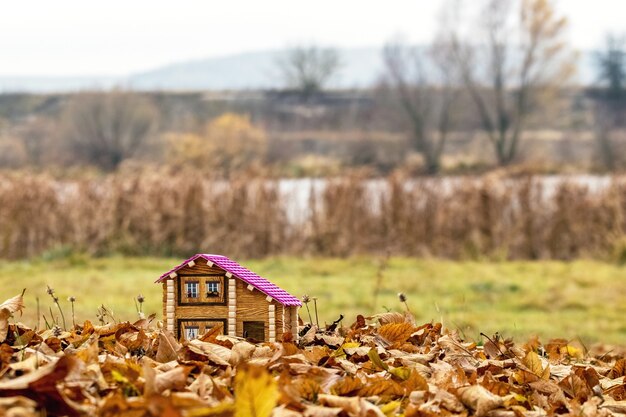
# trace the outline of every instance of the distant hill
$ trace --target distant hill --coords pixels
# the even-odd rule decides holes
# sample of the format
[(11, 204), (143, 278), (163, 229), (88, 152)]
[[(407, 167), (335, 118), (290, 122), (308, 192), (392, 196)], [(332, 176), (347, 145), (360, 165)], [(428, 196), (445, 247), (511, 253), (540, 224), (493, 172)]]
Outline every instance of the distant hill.
[[(276, 62), (284, 51), (277, 50), (247, 53), (218, 58), (211, 58), (174, 64), (143, 73), (135, 74), (129, 78), (129, 85), (139, 89), (172, 89), (195, 90), (201, 89), (220, 90), (263, 89), (281, 87), (281, 77)], [(382, 70), (381, 51), (377, 48), (370, 48), (345, 49), (340, 51), (342, 67), (332, 83), (332, 87), (340, 88), (365, 87), (372, 84), (380, 74)]]
[[(63, 92), (94, 88), (109, 88), (113, 86), (131, 87), (140, 90), (235, 90), (281, 88), (281, 78), (275, 62), (283, 51), (274, 50), (247, 53), (175, 63), (151, 70), (122, 77), (85, 76), (77, 77), (16, 77), (0, 76), (0, 92)], [(339, 49), (342, 62), (342, 68), (331, 84), (331, 88), (360, 88), (372, 85), (382, 73), (383, 65), (380, 48), (374, 47)], [(591, 53), (582, 53), (579, 63), (579, 81), (584, 84), (590, 84), (593, 80), (593, 59)]]

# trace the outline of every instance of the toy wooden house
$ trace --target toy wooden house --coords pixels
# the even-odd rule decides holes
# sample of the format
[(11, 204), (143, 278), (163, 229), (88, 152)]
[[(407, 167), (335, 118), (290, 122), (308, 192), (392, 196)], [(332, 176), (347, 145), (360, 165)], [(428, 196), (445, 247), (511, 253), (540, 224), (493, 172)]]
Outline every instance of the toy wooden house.
[(297, 337), (298, 327), (298, 310), (301, 305), (300, 300), (272, 283), (228, 258), (224, 256), (211, 254), (197, 254), (161, 276), (156, 282), (163, 284), (163, 312), (165, 327), (180, 338), (193, 339), (215, 326), (221, 326), (223, 334), (273, 342), (280, 338), (286, 331)]

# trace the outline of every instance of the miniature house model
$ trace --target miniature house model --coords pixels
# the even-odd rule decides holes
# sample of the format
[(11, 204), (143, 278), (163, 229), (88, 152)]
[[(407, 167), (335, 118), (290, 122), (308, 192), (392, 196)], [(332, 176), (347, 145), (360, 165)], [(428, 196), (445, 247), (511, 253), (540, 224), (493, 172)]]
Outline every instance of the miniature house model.
[(156, 282), (163, 284), (163, 312), (165, 327), (179, 337), (183, 337), (188, 340), (198, 337), (213, 327), (220, 326), (224, 334), (264, 341), (274, 342), (285, 333), (291, 333), (297, 338), (298, 326), (298, 309), (301, 305), (300, 300), (263, 278), (224, 256), (209, 254), (197, 254), (161, 276)]

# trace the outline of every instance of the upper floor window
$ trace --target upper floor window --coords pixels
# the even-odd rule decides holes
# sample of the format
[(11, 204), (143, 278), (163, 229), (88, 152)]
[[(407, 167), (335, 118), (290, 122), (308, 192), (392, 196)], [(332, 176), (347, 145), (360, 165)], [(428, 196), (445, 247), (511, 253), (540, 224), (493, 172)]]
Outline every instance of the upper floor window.
[(207, 297), (218, 296), (219, 294), (219, 283), (217, 282), (207, 282), (206, 285)]
[(205, 275), (195, 274), (193, 275), (182, 275), (178, 283), (179, 305), (199, 305), (203, 304), (218, 305), (227, 305), (227, 280), (224, 275), (212, 274)]
[(185, 288), (187, 297), (188, 298), (197, 298), (199, 293), (199, 282), (195, 281), (186, 282)]

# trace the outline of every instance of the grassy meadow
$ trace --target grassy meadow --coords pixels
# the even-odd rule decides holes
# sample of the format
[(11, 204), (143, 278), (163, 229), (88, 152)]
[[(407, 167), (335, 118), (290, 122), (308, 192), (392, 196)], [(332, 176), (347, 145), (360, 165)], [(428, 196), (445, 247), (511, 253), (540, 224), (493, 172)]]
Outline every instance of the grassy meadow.
[[(408, 305), (420, 322), (443, 321), (445, 327), (458, 329), (468, 339), (478, 339), (480, 332), (491, 334), (497, 331), (505, 337), (514, 336), (519, 342), (532, 335), (538, 335), (544, 340), (550, 338), (580, 339), (585, 343), (599, 342), (626, 345), (626, 266), (593, 261), (491, 262), (431, 260), (397, 257), (385, 262), (375, 257), (317, 258), (273, 257), (261, 260), (242, 260), (243, 264), (300, 297), (304, 294), (318, 297), (319, 321), (330, 323), (342, 313), (345, 317), (343, 324), (349, 327), (357, 314), (368, 315), (388, 309), (399, 310), (404, 308), (397, 299), (397, 292), (404, 292), (408, 298)], [(119, 320), (135, 319), (136, 313), (133, 298), (141, 292), (147, 298), (143, 308), (146, 313), (156, 312), (161, 319), (161, 287), (152, 282), (163, 272), (178, 263), (180, 259), (119, 257), (93, 258), (73, 255), (66, 258), (0, 262), (0, 301), (17, 294), (27, 287), (25, 315), (19, 320), (30, 326), (37, 325), (37, 297), (40, 311), (49, 318), (52, 301), (46, 291), (46, 284), (54, 288), (61, 301), (67, 322), (71, 324), (71, 309), (66, 297), (76, 296), (76, 321), (87, 319), (96, 322), (96, 308), (104, 303)], [(379, 285), (377, 305), (373, 306), (377, 281)], [(303, 319), (308, 320), (305, 308), (300, 311)]]

